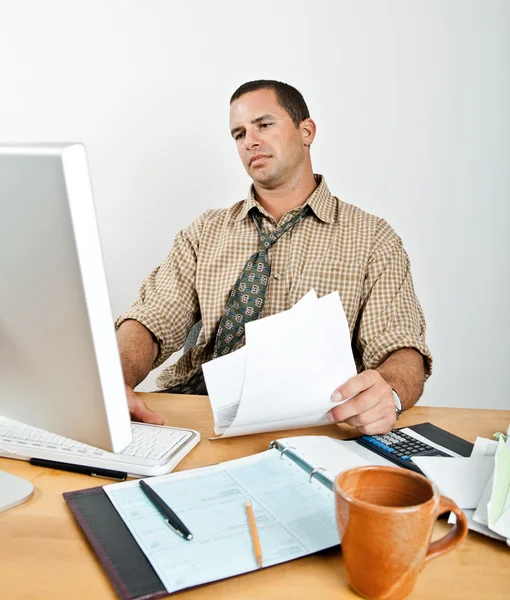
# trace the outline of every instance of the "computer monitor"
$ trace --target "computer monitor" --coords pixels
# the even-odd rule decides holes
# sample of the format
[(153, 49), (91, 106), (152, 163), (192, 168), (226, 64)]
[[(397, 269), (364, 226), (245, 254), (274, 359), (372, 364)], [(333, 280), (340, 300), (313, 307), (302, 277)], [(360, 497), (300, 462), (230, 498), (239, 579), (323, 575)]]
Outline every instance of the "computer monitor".
[(131, 426), (105, 275), (89, 177), (85, 148), (79, 144), (0, 145), (0, 415), (7, 417), (114, 452), (121, 452), (131, 442)]

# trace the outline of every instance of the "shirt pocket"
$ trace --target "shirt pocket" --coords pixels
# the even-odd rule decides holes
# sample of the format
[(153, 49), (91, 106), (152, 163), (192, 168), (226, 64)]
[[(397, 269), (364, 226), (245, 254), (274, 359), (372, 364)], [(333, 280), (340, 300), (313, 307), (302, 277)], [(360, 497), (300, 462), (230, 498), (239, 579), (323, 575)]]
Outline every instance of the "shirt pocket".
[(336, 291), (339, 293), (343, 308), (350, 326), (351, 336), (355, 325), (361, 302), (361, 296), (365, 275), (364, 268), (359, 263), (336, 260), (309, 261), (303, 265), (301, 273), (294, 282), (290, 291), (289, 298), (291, 306), (312, 289), (316, 291), (318, 298)]

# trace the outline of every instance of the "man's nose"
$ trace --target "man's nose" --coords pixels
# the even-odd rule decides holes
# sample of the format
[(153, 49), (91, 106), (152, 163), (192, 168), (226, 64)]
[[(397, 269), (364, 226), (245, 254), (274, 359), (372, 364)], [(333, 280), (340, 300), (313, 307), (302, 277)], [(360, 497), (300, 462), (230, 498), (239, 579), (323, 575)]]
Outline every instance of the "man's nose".
[(249, 149), (256, 147), (261, 144), (260, 143), (260, 139), (256, 130), (247, 130), (245, 134), (245, 140), (244, 140), (246, 148)]

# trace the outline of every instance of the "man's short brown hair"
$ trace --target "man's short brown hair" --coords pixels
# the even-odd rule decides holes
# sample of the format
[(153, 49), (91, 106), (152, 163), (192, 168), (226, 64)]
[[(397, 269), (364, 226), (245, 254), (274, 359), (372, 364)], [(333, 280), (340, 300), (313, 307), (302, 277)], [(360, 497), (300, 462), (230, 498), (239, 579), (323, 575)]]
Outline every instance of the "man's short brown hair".
[(257, 80), (244, 83), (235, 91), (230, 100), (230, 104), (245, 94), (254, 91), (265, 89), (274, 90), (279, 103), (287, 112), (297, 128), (303, 120), (310, 117), (309, 111), (305, 101), (301, 93), (295, 88), (285, 83), (273, 80)]

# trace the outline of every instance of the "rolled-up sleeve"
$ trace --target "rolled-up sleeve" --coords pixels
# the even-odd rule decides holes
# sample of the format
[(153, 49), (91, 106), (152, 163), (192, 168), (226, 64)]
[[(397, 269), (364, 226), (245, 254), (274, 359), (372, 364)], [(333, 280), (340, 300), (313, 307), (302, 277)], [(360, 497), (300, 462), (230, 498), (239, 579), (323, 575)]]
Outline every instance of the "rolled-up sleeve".
[(409, 259), (401, 240), (386, 222), (381, 219), (378, 224), (367, 268), (362, 297), (365, 299), (357, 329), (356, 346), (366, 369), (376, 369), (390, 353), (403, 348), (414, 348), (424, 356), (425, 380), (432, 374), (432, 357), (425, 340), (425, 332), (426, 326), (423, 312), (415, 292), (412, 279)]
[(177, 234), (172, 249), (166, 258), (142, 283), (137, 299), (128, 311), (119, 316), (114, 324), (117, 330), (124, 321), (132, 319), (139, 322), (149, 330), (159, 345), (159, 352), (153, 364), (154, 369), (163, 363), (175, 352), (183, 347), (188, 333), (193, 325), (200, 317), (200, 308), (196, 290), (195, 279), (200, 236), (208, 213), (204, 213), (187, 228)]

